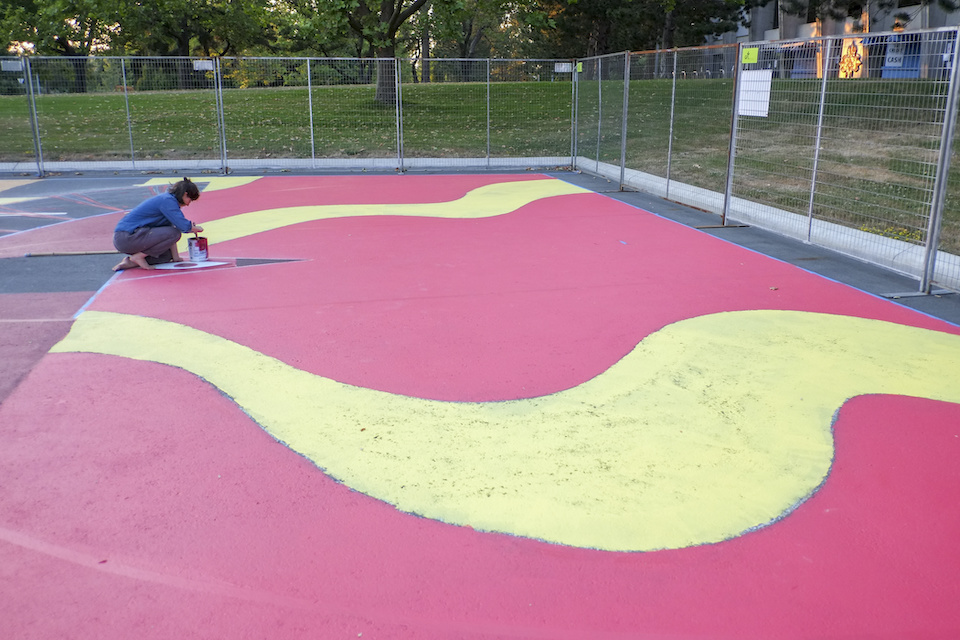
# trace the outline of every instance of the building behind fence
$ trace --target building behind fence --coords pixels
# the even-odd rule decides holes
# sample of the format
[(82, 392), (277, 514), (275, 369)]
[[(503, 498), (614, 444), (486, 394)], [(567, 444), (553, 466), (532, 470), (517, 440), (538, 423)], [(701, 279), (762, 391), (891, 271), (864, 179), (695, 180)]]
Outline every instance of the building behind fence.
[(722, 220), (751, 224), (847, 253), (915, 277), (924, 293), (936, 285), (960, 290), (960, 200), (948, 189), (956, 114), (958, 29), (857, 35), (618, 54), (578, 60), (401, 60), (284, 58), (0, 58), (0, 174), (45, 175), (68, 171), (223, 173), (254, 170), (365, 170), (569, 168), (607, 177), (626, 189), (637, 189), (717, 214)]

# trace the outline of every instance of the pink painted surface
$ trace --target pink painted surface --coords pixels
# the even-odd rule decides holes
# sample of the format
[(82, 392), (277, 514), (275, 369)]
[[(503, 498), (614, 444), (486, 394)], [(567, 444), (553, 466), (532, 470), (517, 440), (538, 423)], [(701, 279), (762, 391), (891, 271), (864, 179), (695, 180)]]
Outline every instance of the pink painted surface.
[(14, 293), (0, 294), (0, 344), (2, 348), (2, 366), (0, 370), (0, 403), (6, 397), (50, 349), (66, 335), (72, 323), (73, 315), (90, 299), (94, 291), (81, 292), (31, 293)]
[(112, 243), (114, 228), (122, 216), (122, 213), (111, 213), (62, 222), (0, 237), (0, 258), (19, 257), (32, 253), (99, 251), (110, 252), (116, 251)]
[[(0, 408), (3, 442), (0, 451), (0, 561), (6, 586), (0, 614), (20, 637), (168, 637), (581, 638), (664, 638), (954, 637), (960, 629), (958, 562), (960, 406), (896, 396), (857, 397), (844, 406), (836, 423), (836, 461), (822, 491), (777, 524), (721, 544), (665, 552), (615, 553), (576, 549), (463, 528), (411, 516), (329, 480), (308, 461), (271, 439), (228, 399), (188, 373), (154, 364), (85, 354), (49, 354)], [(573, 386), (606, 369), (651, 331), (679, 319), (722, 310), (760, 308), (802, 309), (870, 317), (957, 333), (957, 328), (590, 193), (532, 205), (506, 216), (473, 221), (379, 218), (312, 222), (222, 244), (211, 238), (211, 257), (299, 258), (302, 262), (159, 275), (128, 271), (103, 291), (92, 307), (172, 319), (223, 335), (310, 371), (353, 384), (423, 397), (468, 400), (537, 396)], [(440, 201), (457, 197), (472, 186), (514, 177), (275, 178), (206, 196), (190, 213), (201, 221), (247, 210), (320, 201)]]

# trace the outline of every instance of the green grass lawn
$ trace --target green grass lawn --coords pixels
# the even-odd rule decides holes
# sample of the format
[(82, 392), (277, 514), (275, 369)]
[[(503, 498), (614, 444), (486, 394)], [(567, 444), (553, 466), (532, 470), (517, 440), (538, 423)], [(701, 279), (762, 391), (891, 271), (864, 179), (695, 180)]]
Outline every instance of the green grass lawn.
[[(916, 243), (924, 240), (939, 140), (937, 110), (943, 83), (911, 82), (908, 111), (890, 97), (904, 87), (879, 80), (829, 82), (818, 156), (814, 155), (820, 80), (779, 80), (774, 82), (768, 118), (739, 118), (734, 195), (805, 215), (811, 205), (809, 181), (815, 161), (819, 182), (812, 206), (816, 217)], [(402, 89), (402, 141), (404, 157), (502, 157), (569, 156), (571, 149), (572, 84), (568, 82), (492, 82), (488, 88), (485, 82), (403, 84)], [(220, 159), (220, 129), (214, 90), (129, 91), (112, 88), (93, 93), (43, 93), (37, 97), (37, 116), (44, 161), (138, 159)], [(334, 86), (230, 88), (223, 91), (223, 131), (229, 158), (390, 158), (398, 156), (397, 107), (375, 103), (372, 83)], [(722, 193), (726, 183), (733, 88), (732, 79), (681, 80), (657, 79), (631, 82), (628, 100), (626, 166), (666, 178), (670, 148), (669, 178)], [(580, 81), (576, 147), (579, 155), (619, 165), (621, 150), (623, 81)], [(35, 155), (26, 96), (0, 96), (0, 161), (30, 161)], [(953, 166), (942, 238), (944, 249), (960, 254), (960, 167)]]
[[(403, 86), (403, 155), (413, 157), (487, 157), (487, 122), (490, 126), (490, 154), (501, 157), (570, 156), (571, 83), (502, 83), (491, 87), (491, 109), (488, 115), (486, 85), (473, 83), (413, 84)], [(44, 161), (77, 160), (107, 160), (116, 158), (163, 159), (219, 158), (219, 132), (215, 94), (211, 91), (130, 92), (129, 123), (126, 103), (122, 93), (40, 95), (36, 101)], [(305, 87), (226, 89), (223, 94), (224, 130), (229, 158), (293, 158), (396, 157), (399, 148), (395, 106), (375, 103), (371, 85), (314, 88), (311, 95)], [(24, 96), (0, 96), (0, 161), (32, 159), (33, 143)]]

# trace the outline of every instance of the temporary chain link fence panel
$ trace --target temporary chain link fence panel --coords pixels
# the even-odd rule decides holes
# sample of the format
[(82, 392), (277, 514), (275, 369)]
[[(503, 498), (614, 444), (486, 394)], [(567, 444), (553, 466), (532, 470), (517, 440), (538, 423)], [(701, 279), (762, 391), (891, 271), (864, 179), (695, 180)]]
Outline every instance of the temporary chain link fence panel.
[(45, 165), (48, 170), (56, 171), (72, 161), (81, 160), (97, 160), (106, 163), (118, 159), (130, 160), (131, 152), (125, 86), (119, 61), (93, 58), (34, 58), (30, 61), (33, 78), (36, 124)]
[[(687, 49), (631, 53), (626, 118), (623, 180), (625, 185), (708, 210), (721, 210), (727, 172), (736, 50), (737, 46), (722, 45)], [(610, 168), (605, 166), (605, 173), (611, 178)]]
[[(224, 141), (228, 169), (254, 168), (308, 169), (327, 168), (360, 168), (372, 166), (396, 168), (398, 155), (395, 78), (392, 72), (380, 78), (383, 64), (393, 67), (393, 59), (221, 58)], [(389, 84), (384, 102), (376, 99), (382, 79)]]
[(583, 60), (577, 80), (577, 168), (608, 174), (611, 168), (616, 168), (618, 180), (622, 167), (624, 110), (626, 105), (624, 93), (626, 54), (620, 53)]
[(570, 166), (572, 151), (573, 78), (576, 64), (572, 61), (538, 60), (490, 60), (490, 100), (489, 129), (491, 166)]
[[(199, 170), (215, 172), (223, 170), (222, 127), (215, 61), (199, 59), (135, 57), (131, 58), (107, 59), (118, 63), (127, 78), (123, 93), (128, 105), (127, 126), (132, 148), (131, 157), (133, 168), (145, 170)], [(118, 131), (118, 139), (124, 134)]]
[(732, 77), (736, 59), (736, 45), (677, 50), (676, 55), (675, 79), (670, 164), (670, 197), (680, 199), (698, 208), (712, 209), (718, 201), (715, 194), (723, 194), (727, 176), (731, 118), (735, 81)]
[(745, 44), (741, 57), (743, 63), (739, 70), (740, 91), (738, 106), (732, 193), (739, 199), (731, 216), (764, 226), (774, 227), (795, 237), (808, 238), (809, 222), (807, 216), (813, 186), (814, 166), (822, 128), (821, 96), (824, 86), (822, 69), (824, 41), (798, 41), (757, 46)]
[(741, 58), (730, 217), (767, 227), (923, 278), (925, 260), (949, 93), (955, 31), (902, 34), (859, 35), (743, 46)]
[(306, 59), (254, 58), (220, 58), (219, 65), (222, 109), (223, 139), (226, 156), (226, 166), (231, 170), (253, 167), (308, 168), (312, 166), (314, 147), (308, 63)]
[(36, 153), (35, 138), (32, 124), (31, 109), (32, 102), (27, 95), (30, 88), (28, 81), (28, 60), (19, 58), (0, 58), (0, 161), (11, 163), (13, 170), (17, 172), (28, 172), (36, 169)]
[(678, 52), (672, 50), (632, 53), (630, 57), (630, 73), (626, 138), (626, 184), (650, 192), (663, 198), (669, 195), (670, 160), (675, 83), (675, 63)]
[[(378, 101), (377, 94), (381, 81), (390, 85), (396, 84), (395, 74), (390, 71), (394, 65), (394, 60), (350, 59), (311, 59), (304, 62), (309, 70), (308, 81), (312, 125), (314, 166), (321, 168), (397, 168), (400, 154), (397, 120), (397, 107), (395, 91), (384, 90), (385, 100)], [(387, 72), (381, 79), (380, 70), (387, 66)]]
[(419, 69), (409, 61), (401, 63), (404, 165), (413, 168), (431, 163), (417, 162), (423, 158), (442, 158), (444, 165), (453, 167), (484, 166), (488, 155), (488, 119), (489, 115), (488, 84), (489, 63), (484, 59), (432, 59), (426, 69)]
[(628, 105), (625, 90), (625, 67), (627, 63), (625, 54), (612, 54), (602, 58), (599, 70), (599, 94), (602, 101), (599, 120), (598, 159), (601, 163), (611, 164), (620, 167), (622, 163), (623, 141), (623, 127), (625, 115), (625, 109)]
[[(181, 58), (86, 58), (34, 57), (23, 68), (29, 68), (35, 137), (31, 170), (38, 173), (78, 170), (134, 170), (142, 168), (176, 168), (202, 165), (214, 171), (220, 167), (220, 153), (217, 104), (211, 72), (195, 68), (196, 60)], [(24, 133), (29, 134), (31, 127), (28, 123), (19, 133), (4, 134), (0, 152), (0, 166), (17, 171), (25, 170), (23, 163)]]
[[(956, 161), (960, 154), (960, 141), (954, 136), (951, 151), (952, 162), (949, 167), (944, 205), (944, 212), (941, 222), (941, 226), (936, 264), (935, 281), (945, 283), (960, 282), (960, 261), (955, 257), (960, 255), (960, 161)], [(954, 132), (960, 123), (955, 119)]]
[(575, 149), (574, 168), (604, 174), (608, 173), (599, 164), (599, 155), (598, 151), (601, 108), (601, 101), (599, 76), (601, 67), (601, 58), (583, 59), (577, 63), (576, 76), (575, 139)]

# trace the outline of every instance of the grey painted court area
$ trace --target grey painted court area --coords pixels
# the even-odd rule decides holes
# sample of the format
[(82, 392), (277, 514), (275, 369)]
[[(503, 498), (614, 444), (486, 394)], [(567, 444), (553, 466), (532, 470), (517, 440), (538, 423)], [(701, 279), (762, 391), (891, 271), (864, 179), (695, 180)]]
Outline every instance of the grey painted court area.
[(0, 259), (0, 294), (96, 291), (113, 275), (111, 269), (118, 261), (118, 256), (110, 254), (94, 254), (96, 255), (16, 257)]

